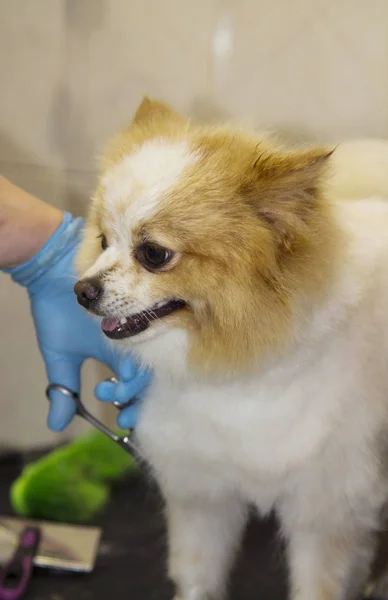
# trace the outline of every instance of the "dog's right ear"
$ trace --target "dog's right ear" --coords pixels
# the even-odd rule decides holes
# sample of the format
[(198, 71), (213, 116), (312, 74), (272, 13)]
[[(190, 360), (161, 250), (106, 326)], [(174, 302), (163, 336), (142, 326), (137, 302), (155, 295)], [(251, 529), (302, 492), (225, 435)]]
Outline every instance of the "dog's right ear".
[(138, 124), (146, 120), (151, 119), (165, 119), (183, 120), (183, 118), (177, 113), (168, 105), (162, 102), (157, 100), (153, 100), (146, 96), (145, 96), (136, 111), (132, 123), (134, 124)]
[(320, 216), (322, 208), (322, 190), (325, 173), (329, 159), (334, 151), (323, 147), (292, 151), (270, 150), (258, 151), (248, 170), (247, 179), (241, 186), (240, 191), (259, 218), (271, 228), (279, 247), (290, 252), (307, 237), (311, 235), (312, 225)]

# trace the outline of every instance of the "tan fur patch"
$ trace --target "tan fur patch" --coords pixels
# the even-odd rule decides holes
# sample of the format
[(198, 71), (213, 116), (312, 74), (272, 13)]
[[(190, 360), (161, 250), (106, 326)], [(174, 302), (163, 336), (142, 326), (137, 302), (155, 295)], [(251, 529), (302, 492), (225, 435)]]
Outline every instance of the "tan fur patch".
[(218, 367), (240, 368), (253, 362), (264, 353), (283, 344), (290, 334), (297, 295), (304, 294), (319, 298), (331, 280), (333, 264), (332, 260), (337, 242), (329, 211), (320, 192), (320, 178), (328, 152), (323, 150), (291, 154), (262, 146), (255, 140), (223, 130), (211, 130), (193, 137), (193, 148), (202, 154), (200, 162), (170, 193), (158, 215), (143, 226), (149, 236), (182, 253), (182, 260), (166, 279), (155, 281), (156, 297), (164, 291), (178, 292), (192, 304), (198, 334), (193, 341), (191, 357), (195, 364), (213, 369)]

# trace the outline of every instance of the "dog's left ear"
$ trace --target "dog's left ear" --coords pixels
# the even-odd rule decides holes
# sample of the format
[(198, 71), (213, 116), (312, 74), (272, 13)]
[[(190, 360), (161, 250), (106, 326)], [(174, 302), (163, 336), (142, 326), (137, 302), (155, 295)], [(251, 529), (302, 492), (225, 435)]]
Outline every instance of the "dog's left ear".
[(322, 180), (330, 157), (333, 151), (325, 148), (315, 148), (308, 150), (288, 152), (267, 150), (262, 152), (258, 150), (249, 170), (246, 181), (242, 186), (242, 192), (261, 220), (270, 226), (279, 242), (285, 246), (291, 247), (293, 241), (303, 235), (311, 219), (316, 213), (321, 201)]
[(158, 100), (153, 100), (146, 96), (145, 96), (135, 112), (132, 123), (134, 124), (138, 124), (146, 120), (156, 118), (165, 118), (177, 120), (177, 119), (182, 120), (184, 119), (174, 111), (170, 106), (165, 103)]

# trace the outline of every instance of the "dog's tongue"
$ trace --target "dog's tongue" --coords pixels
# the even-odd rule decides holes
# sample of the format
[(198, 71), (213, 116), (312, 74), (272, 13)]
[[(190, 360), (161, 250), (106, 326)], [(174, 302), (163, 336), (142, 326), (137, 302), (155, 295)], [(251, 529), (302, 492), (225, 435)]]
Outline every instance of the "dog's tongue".
[(113, 331), (117, 328), (120, 323), (120, 322), (119, 318), (115, 317), (110, 317), (112, 318), (104, 318), (101, 323), (101, 326), (102, 330), (107, 331)]

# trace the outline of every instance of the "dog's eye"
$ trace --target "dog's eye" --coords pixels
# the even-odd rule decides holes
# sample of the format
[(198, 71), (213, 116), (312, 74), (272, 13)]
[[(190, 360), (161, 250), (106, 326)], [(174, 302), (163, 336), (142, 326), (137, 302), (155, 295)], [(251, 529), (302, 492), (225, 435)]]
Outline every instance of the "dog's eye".
[(155, 244), (147, 243), (143, 243), (137, 250), (135, 255), (137, 260), (148, 270), (153, 271), (160, 269), (170, 262), (173, 256), (173, 252), (166, 248), (159, 246)]
[(104, 234), (102, 234), (99, 236), (101, 240), (101, 247), (102, 251), (105, 251), (108, 247), (108, 245), (106, 237)]

